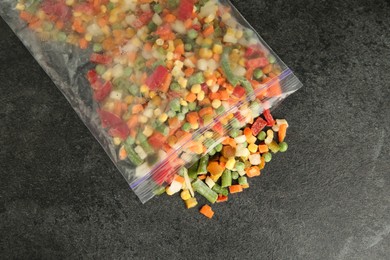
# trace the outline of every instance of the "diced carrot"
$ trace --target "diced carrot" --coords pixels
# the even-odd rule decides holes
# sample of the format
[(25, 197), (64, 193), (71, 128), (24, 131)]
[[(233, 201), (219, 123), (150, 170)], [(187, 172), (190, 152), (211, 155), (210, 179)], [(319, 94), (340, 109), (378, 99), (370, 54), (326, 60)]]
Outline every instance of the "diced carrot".
[(141, 110), (142, 112), (144, 108), (143, 107), (141, 104), (137, 104), (132, 107), (132, 112), (133, 114), (137, 114), (141, 112)]
[(199, 116), (197, 112), (191, 112), (186, 115), (186, 119), (190, 124), (194, 124), (198, 122), (199, 118)]
[(107, 17), (101, 17), (100, 19), (99, 17), (97, 24), (98, 22), (98, 24), (101, 28), (106, 26), (107, 24)]
[(212, 114), (214, 110), (213, 109), (212, 107), (204, 107), (206, 108), (202, 108), (199, 112), (199, 116), (202, 117), (205, 115), (207, 115)]
[(191, 92), (187, 95), (186, 100), (188, 102), (194, 102), (195, 101), (197, 97), (196, 94), (195, 94)]
[(224, 172), (224, 167), (223, 167), (217, 162), (210, 162), (207, 168), (207, 171), (212, 175), (218, 175), (222, 174), (223, 170)]
[(203, 36), (206, 37), (207, 37), (213, 34), (214, 32), (214, 26), (212, 25), (208, 26), (203, 32)]
[(173, 23), (176, 19), (176, 17), (172, 14), (168, 13), (164, 18), (165, 22), (169, 23)]
[(127, 157), (127, 153), (123, 145), (119, 150), (119, 159), (121, 160), (125, 160)]
[(192, 21), (193, 23), (192, 19), (187, 19), (184, 23), (184, 25), (186, 29), (190, 29), (192, 26)]
[(253, 166), (249, 168), (246, 171), (246, 173), (247, 177), (251, 178), (257, 176), (261, 175), (260, 174), (260, 170), (258, 166)]
[(24, 11), (20, 11), (20, 14), (19, 15), (21, 19), (27, 22), (29, 22), (33, 19), (33, 15), (32, 15), (28, 12)]
[(201, 175), (200, 176), (199, 174), (198, 179), (203, 180), (205, 180), (207, 177), (207, 175), (205, 174)]
[(266, 65), (262, 70), (264, 74), (269, 74), (272, 70), (273, 66), (270, 62), (270, 64)]
[(176, 53), (181, 55), (185, 53), (184, 44), (181, 44), (177, 45), (175, 49), (175, 53)]
[(221, 61), (220, 60), (220, 55), (216, 53), (214, 53), (213, 56), (213, 60), (215, 60), (217, 62)]
[(246, 137), (251, 136), (252, 136), (252, 130), (248, 127), (247, 126), (244, 130), (244, 134)]
[(213, 217), (214, 213), (212, 210), (212, 209), (209, 205), (205, 205), (200, 209), (200, 213), (207, 217), (211, 219)]
[(121, 117), (122, 111), (122, 106), (121, 102), (118, 101), (114, 103), (114, 106), (113, 113), (119, 117)]
[(59, 30), (63, 29), (64, 25), (64, 22), (60, 21), (61, 20), (56, 21), (55, 26), (58, 30)]
[(81, 49), (86, 49), (88, 46), (88, 42), (85, 38), (81, 38), (79, 41), (79, 45)]
[(219, 92), (220, 94), (220, 98), (223, 102), (224, 101), (229, 99), (229, 95), (227, 91), (225, 90), (223, 90)]
[(186, 77), (190, 77), (194, 72), (194, 68), (189, 67), (187, 68), (186, 68), (184, 72)]
[(283, 142), (286, 136), (287, 126), (287, 124), (282, 124), (279, 126), (278, 137), (279, 142)]
[(265, 153), (269, 151), (268, 145), (264, 144), (262, 144), (258, 146), (259, 148), (259, 152), (261, 153)]
[(127, 125), (130, 130), (135, 128), (135, 127), (138, 123), (138, 116), (136, 115), (134, 115), (130, 117), (127, 122)]
[(177, 117), (172, 117), (174, 118), (169, 118), (168, 121), (169, 126), (172, 130), (173, 129), (177, 127), (180, 126), (180, 122)]
[(172, 81), (172, 77), (173, 77), (171, 73), (168, 73), (168, 74), (165, 79), (161, 87), (160, 86), (160, 90), (164, 93), (168, 92), (170, 85)]
[(229, 186), (229, 191), (231, 194), (236, 193), (242, 192), (243, 190), (242, 186), (238, 184), (237, 185), (233, 185)]
[(173, 179), (173, 180), (178, 182), (182, 184), (186, 181), (185, 180), (184, 177), (183, 177), (179, 175), (175, 175)]
[(277, 78), (276, 81), (271, 84), (271, 87), (270, 85), (267, 91), (267, 94), (265, 94), (269, 97), (273, 97), (280, 96), (282, 93), (282, 91), (279, 80)]
[(203, 145), (199, 142), (193, 142), (193, 143), (189, 148), (189, 150), (195, 153), (196, 154), (202, 154), (204, 150), (203, 147)]
[(260, 170), (264, 169), (265, 165), (265, 163), (266, 163), (264, 158), (262, 156), (261, 158), (261, 162), (259, 166), (258, 165), (259, 169)]

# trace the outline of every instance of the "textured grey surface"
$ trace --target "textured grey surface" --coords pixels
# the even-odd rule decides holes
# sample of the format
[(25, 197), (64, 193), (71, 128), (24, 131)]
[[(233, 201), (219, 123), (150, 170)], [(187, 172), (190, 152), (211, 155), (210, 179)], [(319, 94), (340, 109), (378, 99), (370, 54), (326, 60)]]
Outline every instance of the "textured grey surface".
[(360, 1), (258, 1), (234, 1), (237, 7), (270, 45), (297, 74), (304, 84), (304, 88), (286, 100), (275, 112), (276, 116), (288, 118), (291, 126), (288, 134), (289, 152), (275, 156), (260, 178), (251, 180), (251, 188), (234, 197), (226, 204), (215, 206), (216, 217), (209, 221), (193, 210), (186, 210), (178, 197), (159, 197), (144, 205), (140, 203), (104, 152), (51, 81), (4, 22), (0, 20), (0, 251), (2, 258), (170, 258), (176, 259), (193, 258), (324, 259), (388, 259), (390, 252), (390, 162), (389, 154), (390, 102), (390, 3), (384, 0)]

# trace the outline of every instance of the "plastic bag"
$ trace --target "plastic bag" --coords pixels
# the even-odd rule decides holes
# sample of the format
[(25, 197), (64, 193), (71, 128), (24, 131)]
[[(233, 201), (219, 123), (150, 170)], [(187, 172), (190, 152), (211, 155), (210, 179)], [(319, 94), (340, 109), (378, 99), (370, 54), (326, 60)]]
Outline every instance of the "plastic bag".
[(158, 190), (171, 182), (173, 175), (183, 167), (188, 167), (223, 141), (229, 133), (250, 123), (265, 110), (273, 107), (302, 86), (291, 71), (274, 53), (239, 13), (229, 1), (205, 0), (91, 0), (87, 1), (69, 0), (2, 0), (0, 14), (13, 30), (62, 92), (80, 117), (102, 146), (143, 203), (152, 198)]

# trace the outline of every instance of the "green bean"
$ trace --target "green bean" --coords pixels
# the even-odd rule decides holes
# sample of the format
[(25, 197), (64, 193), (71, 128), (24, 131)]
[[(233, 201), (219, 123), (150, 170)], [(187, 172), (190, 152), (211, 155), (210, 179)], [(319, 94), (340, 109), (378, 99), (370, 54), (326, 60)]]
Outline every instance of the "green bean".
[(203, 196), (211, 203), (215, 203), (218, 197), (218, 194), (214, 191), (209, 188), (202, 180), (197, 179), (191, 183), (194, 190)]
[(227, 169), (225, 169), (222, 175), (222, 180), (221, 187), (224, 188), (228, 187), (232, 185), (232, 178), (231, 171)]
[(209, 159), (209, 155), (205, 155), (199, 160), (199, 164), (197, 172), (198, 175), (206, 174), (207, 172), (207, 167)]

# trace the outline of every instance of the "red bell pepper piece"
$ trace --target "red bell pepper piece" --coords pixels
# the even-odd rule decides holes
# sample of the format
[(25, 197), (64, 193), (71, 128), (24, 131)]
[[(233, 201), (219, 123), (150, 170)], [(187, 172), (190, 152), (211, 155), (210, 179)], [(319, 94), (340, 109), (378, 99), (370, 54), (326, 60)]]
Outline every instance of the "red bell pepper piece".
[(228, 201), (228, 197), (223, 195), (219, 194), (217, 200), (216, 201), (217, 203), (224, 202)]
[(101, 120), (103, 128), (115, 126), (120, 124), (123, 122), (121, 118), (114, 114), (110, 112), (103, 110), (98, 110), (98, 115), (99, 113)]
[(222, 136), (224, 135), (224, 130), (223, 126), (221, 122), (217, 122), (212, 128), (213, 130)]
[(267, 65), (268, 65), (269, 62), (268, 62), (267, 58), (263, 57), (261, 57), (252, 59), (246, 61), (246, 66), (249, 68), (256, 68), (263, 67)]
[(161, 86), (169, 72), (168, 71), (164, 66), (160, 65), (155, 70), (147, 79), (146, 81), (146, 85), (148, 85), (151, 90), (155, 90), (159, 87)]
[(260, 46), (258, 45), (252, 45), (248, 47), (246, 51), (245, 56), (247, 58), (257, 55), (258, 56), (263, 56), (263, 52), (260, 50)]
[(269, 109), (265, 109), (267, 110), (264, 110), (263, 114), (267, 122), (267, 126), (273, 126), (275, 123), (275, 121), (272, 115), (271, 114)]
[(103, 64), (108, 64), (112, 62), (112, 57), (105, 55), (97, 53), (93, 53), (90, 58), (90, 61), (94, 63)]
[(170, 183), (169, 179), (171, 178), (174, 173), (174, 170), (170, 163), (166, 161), (161, 165), (159, 165), (159, 166), (156, 170), (152, 172), (152, 179), (159, 185), (163, 184), (165, 182)]
[(235, 113), (234, 116), (235, 118), (241, 122), (244, 122), (245, 118), (243, 117), (239, 111)]
[(158, 27), (156, 31), (155, 32), (158, 36), (163, 37), (171, 33), (172, 32), (171, 28), (169, 24), (165, 24), (163, 25)]
[(107, 81), (100, 89), (96, 89), (93, 96), (95, 100), (99, 102), (104, 100), (108, 95), (111, 91), (112, 89), (112, 85), (110, 81)]
[(192, 29), (197, 30), (195, 31), (200, 31), (201, 29), (201, 25), (199, 24), (194, 24), (193, 26), (192, 24)]
[(94, 84), (95, 84), (95, 83), (98, 79), (98, 75), (96, 71), (97, 70), (92, 69), (88, 71), (87, 74), (87, 78), (91, 85)]
[(238, 98), (242, 98), (245, 94), (246, 92), (245, 88), (244, 88), (241, 86), (236, 86), (233, 91), (233, 95)]
[(88, 15), (93, 15), (94, 13), (94, 9), (92, 4), (86, 3), (81, 3), (83, 4), (76, 5), (74, 8), (74, 12), (77, 12), (82, 13)]
[(166, 137), (162, 134), (158, 132), (154, 132), (149, 138), (148, 141), (151, 146), (154, 147), (159, 148), (157, 147), (162, 147), (166, 140)]
[(184, 21), (190, 18), (191, 18), (194, 6), (194, 2), (191, 0), (181, 0), (180, 3), (178, 11), (178, 19)]
[(145, 12), (140, 14), (136, 20), (131, 24), (134, 28), (139, 29), (146, 24), (151, 20), (154, 14), (153, 12), (149, 11), (150, 12)]
[(57, 18), (58, 20), (65, 21), (69, 20), (71, 17), (72, 13), (69, 7), (62, 1), (45, 0), (42, 4), (42, 9), (47, 15), (51, 15)]
[(260, 117), (258, 117), (254, 123), (252, 125), (251, 130), (253, 135), (256, 136), (260, 133), (260, 131), (264, 129), (264, 128), (267, 124), (267, 122), (263, 119)]
[(128, 136), (130, 132), (128, 126), (127, 127), (126, 123), (122, 122), (123, 123), (114, 126), (109, 130), (109, 134), (113, 137), (118, 137), (122, 139), (123, 140), (125, 140)]

